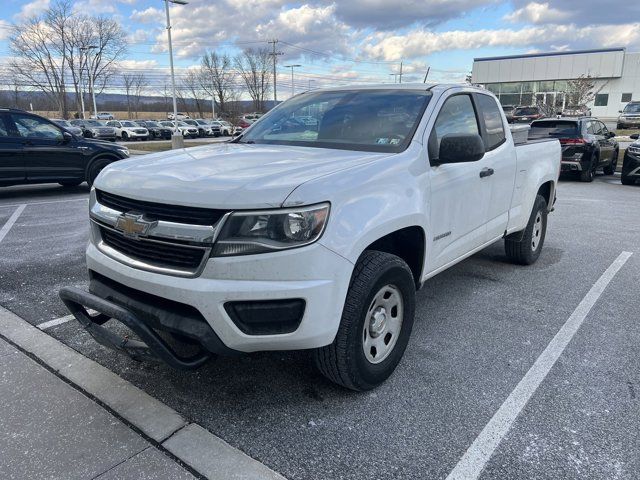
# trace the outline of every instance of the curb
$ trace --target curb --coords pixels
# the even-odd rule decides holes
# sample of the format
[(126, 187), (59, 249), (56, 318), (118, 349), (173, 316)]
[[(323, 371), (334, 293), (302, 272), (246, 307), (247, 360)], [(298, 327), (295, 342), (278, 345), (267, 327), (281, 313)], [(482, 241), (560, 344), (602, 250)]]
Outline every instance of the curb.
[(209, 432), (198, 424), (190, 423), (179, 413), (101, 365), (81, 354), (4, 308), (0, 306), (0, 335), (24, 351), (32, 355), (41, 363), (56, 374), (109, 409), (173, 455), (205, 478), (214, 479), (227, 478), (237, 480), (286, 480), (282, 476)]

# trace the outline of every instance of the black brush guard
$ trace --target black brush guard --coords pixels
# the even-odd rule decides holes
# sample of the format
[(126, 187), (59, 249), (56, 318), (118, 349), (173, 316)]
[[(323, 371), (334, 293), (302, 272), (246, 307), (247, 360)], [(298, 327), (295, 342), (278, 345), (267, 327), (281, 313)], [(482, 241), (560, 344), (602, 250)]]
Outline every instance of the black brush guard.
[[(201, 347), (196, 354), (186, 357), (180, 355), (155, 331), (131, 311), (91, 293), (72, 287), (63, 287), (59, 293), (61, 299), (69, 310), (85, 329), (96, 341), (104, 346), (125, 354), (137, 361), (148, 360), (162, 361), (174, 368), (181, 370), (193, 370), (199, 368), (215, 354)], [(138, 341), (117, 335), (102, 326), (110, 319), (117, 320), (136, 334), (143, 341)], [(97, 314), (91, 315), (86, 309), (96, 310)]]

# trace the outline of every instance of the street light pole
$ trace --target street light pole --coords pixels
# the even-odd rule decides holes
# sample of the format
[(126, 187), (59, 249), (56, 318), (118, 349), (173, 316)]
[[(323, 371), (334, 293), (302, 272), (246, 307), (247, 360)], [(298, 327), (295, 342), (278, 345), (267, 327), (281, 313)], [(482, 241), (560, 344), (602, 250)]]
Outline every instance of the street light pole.
[(298, 64), (294, 64), (292, 65), (286, 65), (283, 67), (287, 68), (291, 68), (291, 96), (293, 97), (295, 93), (294, 82), (294, 68), (300, 67), (303, 65)]
[(211, 99), (212, 111), (212, 120), (215, 120), (216, 116), (215, 115), (215, 83), (212, 75), (212, 95)]
[[(85, 119), (85, 115), (84, 94), (83, 71), (84, 67), (84, 61), (82, 53), (80, 55), (80, 60), (79, 83), (80, 90), (81, 110), (81, 116), (80, 114), (81, 119)], [(81, 53), (84, 48), (80, 47), (79, 49)]]
[(182, 5), (186, 5), (188, 2), (184, 0), (164, 0), (166, 11), (166, 26), (168, 38), (168, 45), (170, 61), (170, 66), (172, 86), (173, 108), (173, 122), (174, 130), (172, 136), (172, 148), (184, 148), (184, 139), (182, 135), (178, 133), (177, 122), (177, 109), (176, 92), (174, 68), (172, 46), (171, 27), (169, 9), (169, 3), (172, 3)]

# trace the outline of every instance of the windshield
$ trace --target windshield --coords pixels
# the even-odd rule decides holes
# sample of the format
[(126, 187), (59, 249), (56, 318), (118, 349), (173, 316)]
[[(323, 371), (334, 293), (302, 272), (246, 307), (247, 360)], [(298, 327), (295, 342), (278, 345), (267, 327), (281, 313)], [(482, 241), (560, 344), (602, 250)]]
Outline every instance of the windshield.
[(515, 115), (534, 115), (538, 114), (538, 112), (537, 108), (533, 107), (525, 107), (523, 108), (517, 108), (515, 111)]
[(149, 122), (145, 122), (145, 125), (148, 127), (157, 127), (161, 126), (156, 122), (150, 121)]
[(66, 127), (71, 127), (72, 125), (66, 120), (51, 120), (55, 123), (61, 126)]
[(546, 121), (536, 122), (532, 123), (529, 133), (529, 137), (532, 138), (546, 136), (556, 136), (563, 137), (574, 136), (578, 134), (578, 122), (566, 121), (544, 120)]
[(185, 127), (190, 126), (184, 122), (180, 121), (177, 122), (175, 122), (176, 125), (181, 127)]
[(425, 90), (346, 90), (342, 91), (310, 92), (303, 94), (285, 102), (255, 123), (237, 142), (242, 143), (255, 143), (289, 145), (382, 152), (400, 152), (407, 147), (431, 97), (431, 93)]
[(136, 127), (139, 126), (134, 123), (129, 121), (124, 121), (120, 123), (123, 125), (121, 126), (128, 127)]
[(640, 103), (635, 103), (633, 104), (627, 104), (627, 105), (624, 109), (623, 113), (640, 113)]
[(89, 120), (84, 122), (86, 126), (99, 126), (97, 127), (103, 126), (103, 124), (95, 120)]

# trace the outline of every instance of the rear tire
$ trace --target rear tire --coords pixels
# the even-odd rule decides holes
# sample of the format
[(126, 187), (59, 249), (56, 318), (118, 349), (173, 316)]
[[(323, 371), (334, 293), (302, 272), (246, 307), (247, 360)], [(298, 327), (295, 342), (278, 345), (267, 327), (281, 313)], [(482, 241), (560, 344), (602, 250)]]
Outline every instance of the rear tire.
[(121, 137), (122, 141), (128, 141), (129, 139), (129, 134), (128, 136), (127, 132), (122, 132)]
[(529, 221), (524, 231), (516, 235), (505, 238), (505, 252), (509, 260), (514, 263), (522, 265), (529, 265), (536, 262), (543, 247), (546, 234), (547, 222), (547, 203), (545, 199), (542, 195), (537, 195), (534, 204)]
[(593, 182), (595, 175), (595, 170), (598, 164), (598, 157), (594, 155), (587, 169), (583, 169), (580, 173), (580, 181), (585, 182)]
[(617, 163), (619, 152), (615, 149), (613, 157), (609, 165), (603, 167), (603, 173), (606, 175), (612, 175), (616, 172)]
[(400, 361), (407, 346), (413, 325), (415, 308), (415, 283), (411, 270), (401, 258), (388, 253), (370, 250), (363, 253), (354, 268), (338, 331), (332, 344), (314, 350), (313, 354), (315, 363), (319, 371), (331, 381), (350, 389), (360, 391), (372, 389), (386, 380), (393, 372)]

